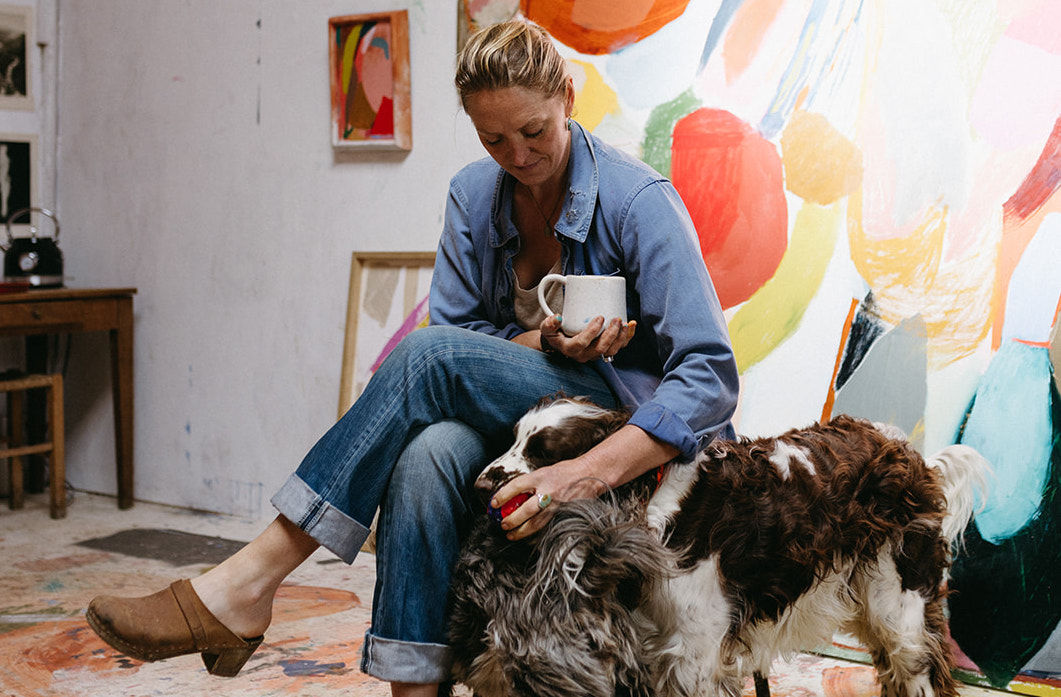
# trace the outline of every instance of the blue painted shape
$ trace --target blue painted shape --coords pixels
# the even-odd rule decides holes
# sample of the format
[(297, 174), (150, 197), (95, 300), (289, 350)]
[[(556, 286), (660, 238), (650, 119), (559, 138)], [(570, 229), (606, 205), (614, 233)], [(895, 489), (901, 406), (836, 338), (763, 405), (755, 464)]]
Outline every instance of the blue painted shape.
[[(780, 132), (799, 101), (804, 87), (811, 87), (806, 98), (808, 104), (812, 99), (824, 77), (836, 60), (843, 38), (841, 32), (830, 45), (830, 37), (823, 30), (823, 23), (830, 20), (834, 23), (824, 29), (836, 30), (835, 23), (845, 16), (843, 3), (830, 5), (829, 0), (813, 0), (792, 57), (778, 84), (773, 100), (762, 119), (758, 129), (765, 138), (772, 139)], [(863, 0), (859, 0), (852, 21), (858, 22), (862, 14)], [(831, 11), (830, 17), (826, 17), (826, 11)]]
[(284, 674), (288, 676), (295, 676), (335, 675), (350, 672), (345, 663), (341, 662), (335, 663), (321, 663), (311, 660), (284, 660), (279, 662), (283, 668)]
[[(841, 389), (837, 390), (833, 411), (834, 415), (843, 414), (891, 424), (898, 427), (915, 439), (920, 439), (918, 425), (922, 421), (927, 401), (927, 329), (922, 316), (916, 315), (906, 319), (898, 326), (874, 341)], [(915, 448), (921, 444), (915, 440)]]
[(379, 48), (383, 50), (386, 59), (389, 60), (390, 56), (389, 42), (385, 39), (381, 37), (373, 37), (370, 43), (370, 47)]
[(705, 68), (714, 50), (737, 10), (744, 0), (723, 0), (712, 22), (700, 59), (698, 72)]
[(1004, 344), (994, 357), (982, 378), (961, 435), (960, 442), (975, 448), (992, 464), (994, 471), (985, 508), (976, 517), (977, 527), (985, 540), (997, 544), (1013, 536), (1035, 516), (1040, 508), (1049, 471), (1053, 431), (1050, 410), (1050, 363), (1047, 349), (1012, 341)]
[(1061, 213), (1054, 212), (1045, 216), (1036, 233), (1024, 251), (1009, 282), (1004, 326), (1002, 336), (1003, 342), (1015, 338), (1033, 342), (1045, 342), (1049, 340), (1061, 290), (1061, 275), (1058, 271), (1058, 265), (1061, 258)]

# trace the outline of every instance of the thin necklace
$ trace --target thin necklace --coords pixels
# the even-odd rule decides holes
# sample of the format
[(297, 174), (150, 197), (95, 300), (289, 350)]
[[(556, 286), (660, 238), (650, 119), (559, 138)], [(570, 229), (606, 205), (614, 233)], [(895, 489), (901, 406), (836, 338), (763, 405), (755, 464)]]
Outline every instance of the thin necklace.
[(562, 188), (555, 204), (547, 217), (530, 188), (524, 185), (535, 207), (545, 224), (543, 232), (548, 233), (552, 227), (551, 219), (556, 213), (562, 202), (564, 197)]

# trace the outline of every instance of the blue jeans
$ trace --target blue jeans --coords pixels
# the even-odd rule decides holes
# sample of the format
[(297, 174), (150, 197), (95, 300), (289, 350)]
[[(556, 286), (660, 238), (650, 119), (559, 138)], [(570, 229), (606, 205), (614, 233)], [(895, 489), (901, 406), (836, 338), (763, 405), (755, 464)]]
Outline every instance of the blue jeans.
[(352, 562), (367, 537), (377, 509), (377, 577), (371, 624), (364, 643), (362, 670), (382, 680), (418, 683), (440, 682), (449, 678), (450, 655), (446, 642), (447, 623), (446, 610), (450, 573), (458, 553), (463, 525), (473, 508), (471, 484), (484, 466), (512, 442), (512, 424), (542, 397), (559, 391), (584, 396), (611, 407), (617, 402), (604, 381), (590, 366), (552, 357), (506, 340), (455, 327), (435, 326), (412, 332), (383, 362), (356, 403), (312, 448), (299, 467), (271, 500), (279, 512), (345, 561)]

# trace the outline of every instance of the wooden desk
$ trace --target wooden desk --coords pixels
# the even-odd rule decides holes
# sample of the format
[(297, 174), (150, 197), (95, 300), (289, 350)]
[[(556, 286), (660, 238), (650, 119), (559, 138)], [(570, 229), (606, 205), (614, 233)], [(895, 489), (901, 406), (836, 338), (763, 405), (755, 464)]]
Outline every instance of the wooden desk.
[(126, 509), (133, 505), (133, 331), (132, 297), (136, 288), (80, 289), (59, 288), (0, 294), (0, 336), (21, 335), (26, 337), (27, 349), (26, 354), (27, 368), (32, 372), (46, 372), (45, 335), (52, 334), (109, 331), (119, 508)]

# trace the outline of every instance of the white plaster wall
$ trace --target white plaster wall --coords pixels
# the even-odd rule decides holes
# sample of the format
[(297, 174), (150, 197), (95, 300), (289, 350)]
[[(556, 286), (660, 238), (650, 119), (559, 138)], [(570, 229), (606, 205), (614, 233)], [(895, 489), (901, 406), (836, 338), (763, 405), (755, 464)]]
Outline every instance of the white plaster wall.
[[(336, 415), (351, 251), (433, 250), (438, 239), (448, 178), (460, 165), (483, 155), (452, 88), (456, 27), (455, 0), (403, 3), (386, 0), (304, 1), (276, 0), (59, 0), (59, 92), (58, 203), (69, 286), (135, 286), (136, 498), (243, 515), (267, 513), (269, 497)], [(336, 154), (329, 144), (328, 16), (409, 8), (414, 145), (411, 153)], [(80, 336), (74, 338), (68, 375), (68, 478), (79, 489), (115, 493), (112, 419), (106, 337)]]

